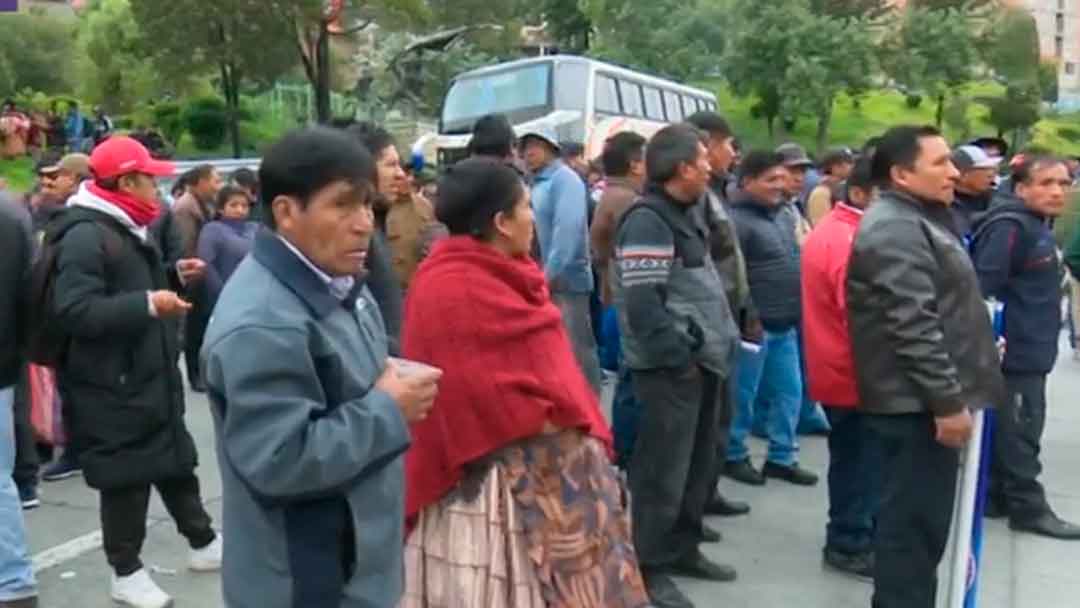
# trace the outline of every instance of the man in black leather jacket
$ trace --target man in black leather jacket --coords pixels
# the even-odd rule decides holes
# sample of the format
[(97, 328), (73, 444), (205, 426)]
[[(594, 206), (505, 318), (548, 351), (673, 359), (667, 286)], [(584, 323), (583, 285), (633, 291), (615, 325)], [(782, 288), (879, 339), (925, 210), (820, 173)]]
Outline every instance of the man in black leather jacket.
[(936, 573), (949, 533), (961, 447), (969, 440), (973, 426), (970, 410), (1001, 404), (1004, 392), (997, 349), (974, 269), (960, 238), (956, 236), (949, 208), (958, 174), (945, 139), (933, 127), (896, 127), (884, 135), (873, 157), (873, 175), (883, 189), (880, 199), (867, 211), (856, 237), (847, 280), (847, 301), (858, 387), (869, 430), (882, 449), (885, 488), (877, 521), (874, 608), (934, 608), (936, 593)]

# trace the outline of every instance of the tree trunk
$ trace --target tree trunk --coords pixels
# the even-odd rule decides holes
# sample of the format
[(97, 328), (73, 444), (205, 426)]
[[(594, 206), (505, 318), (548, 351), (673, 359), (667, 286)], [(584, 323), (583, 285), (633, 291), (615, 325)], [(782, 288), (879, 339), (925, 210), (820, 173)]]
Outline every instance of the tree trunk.
[(939, 95), (937, 99), (936, 120), (936, 128), (941, 129), (943, 125), (944, 115), (944, 107), (946, 99), (946, 93), (942, 92)]
[(816, 151), (819, 155), (823, 153), (827, 146), (833, 108), (833, 99), (830, 98), (823, 109), (817, 120), (816, 145)]
[(770, 115), (765, 117), (767, 125), (767, 131), (770, 141), (773, 142), (775, 138), (775, 122), (776, 116)]
[(228, 125), (234, 158), (240, 158), (242, 153), (239, 125), (239, 85), (237, 78), (235, 66), (225, 61), (221, 61), (220, 66), (222, 78), (222, 87), (225, 99), (227, 110)]
[(317, 78), (315, 83), (316, 111), (317, 121), (321, 124), (329, 123), (333, 119), (331, 104), (331, 72), (330, 49), (328, 25), (325, 21), (320, 22), (316, 51), (316, 62)]

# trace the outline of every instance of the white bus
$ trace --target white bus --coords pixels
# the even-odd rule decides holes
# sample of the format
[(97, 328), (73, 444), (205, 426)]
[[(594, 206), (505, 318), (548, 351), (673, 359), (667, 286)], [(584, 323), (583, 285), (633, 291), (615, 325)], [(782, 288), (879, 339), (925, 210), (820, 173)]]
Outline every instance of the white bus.
[(700, 110), (717, 110), (715, 94), (667, 80), (579, 56), (555, 55), (525, 59), (499, 64), (463, 73), (452, 81), (443, 104), (437, 135), (427, 144), (432, 145), (439, 165), (445, 166), (463, 158), (475, 121), (486, 114), (499, 113), (506, 115), (519, 135), (530, 129), (545, 127), (553, 129), (561, 141), (573, 141), (585, 144), (586, 158), (592, 159), (602, 152), (604, 143), (612, 134), (628, 130), (649, 137), (667, 124), (675, 123)]

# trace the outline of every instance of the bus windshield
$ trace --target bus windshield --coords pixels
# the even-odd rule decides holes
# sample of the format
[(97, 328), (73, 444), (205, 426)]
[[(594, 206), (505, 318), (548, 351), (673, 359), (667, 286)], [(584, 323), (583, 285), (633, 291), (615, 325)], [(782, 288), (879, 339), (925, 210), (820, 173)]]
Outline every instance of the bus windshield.
[(494, 73), (456, 79), (449, 90), (443, 105), (441, 132), (449, 134), (470, 132), (476, 119), (491, 113), (503, 113), (515, 124), (540, 117), (550, 111), (551, 85), (551, 63), (540, 63)]

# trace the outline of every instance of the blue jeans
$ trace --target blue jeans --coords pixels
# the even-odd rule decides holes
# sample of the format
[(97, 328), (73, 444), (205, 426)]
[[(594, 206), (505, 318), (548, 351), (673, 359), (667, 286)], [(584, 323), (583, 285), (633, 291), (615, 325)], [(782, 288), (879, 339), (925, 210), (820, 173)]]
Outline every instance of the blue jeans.
[(797, 460), (798, 445), (796, 435), (803, 395), (803, 384), (799, 361), (796, 329), (780, 332), (765, 332), (765, 339), (756, 353), (744, 348), (740, 349), (737, 373), (738, 396), (732, 421), (727, 456), (728, 461), (735, 462), (747, 459), (750, 455), (746, 443), (753, 422), (755, 403), (769, 403), (767, 430), (769, 442), (767, 461), (784, 466), (792, 466)]
[(866, 425), (866, 415), (853, 408), (826, 407), (825, 411), (832, 428), (828, 441), (830, 459), (828, 472), (829, 520), (826, 529), (826, 548), (849, 554), (855, 554), (872, 551), (875, 523), (880, 501), (883, 470), (881, 450)]
[(25, 523), (17, 488), (12, 477), (15, 455), (13, 406), (14, 387), (0, 388), (0, 601), (12, 601), (37, 595), (35, 578), (32, 569), (26, 538)]

